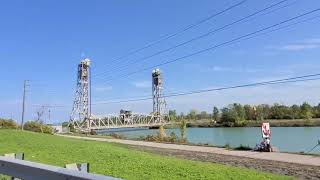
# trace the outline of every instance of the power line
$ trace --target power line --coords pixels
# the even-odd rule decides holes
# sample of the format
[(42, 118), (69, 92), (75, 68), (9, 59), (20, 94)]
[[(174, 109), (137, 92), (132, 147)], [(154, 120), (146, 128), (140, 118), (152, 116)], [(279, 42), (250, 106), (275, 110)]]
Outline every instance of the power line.
[[(241, 85), (230, 86), (218, 88), (206, 89), (183, 92), (172, 93), (164, 95), (164, 97), (171, 98), (169, 97), (183, 96), (188, 95), (205, 93), (210, 92), (227, 90), (232, 89), (242, 88), (249, 87), (262, 86), (273, 85), (290, 83), (299, 82), (304, 82), (311, 81), (320, 80), (320, 77), (316, 76), (320, 76), (320, 72), (319, 74), (311, 74), (302, 76), (298, 76), (289, 78), (280, 79), (268, 81), (259, 82)], [(94, 105), (112, 104), (121, 103), (132, 102), (143, 101), (152, 99), (152, 97), (150, 96), (143, 96), (134, 99), (132, 98), (126, 100), (112, 101), (113, 100), (103, 102), (93, 103), (91, 104)], [(71, 107), (71, 105), (37, 105), (35, 104), (31, 106), (40, 107), (59, 108), (67, 107)]]
[[(241, 85), (229, 86), (225, 87), (208, 89), (200, 90), (196, 90), (185, 92), (181, 92), (164, 95), (163, 97), (169, 98), (170, 97), (182, 96), (195, 94), (199, 94), (209, 92), (226, 90), (233, 89), (249, 87), (261, 86), (272, 85), (289, 83), (298, 82), (304, 82), (311, 81), (320, 80), (320, 77), (316, 76), (320, 76), (320, 74), (309, 74), (311, 75), (300, 76), (289, 78), (261, 82), (253, 83)], [(132, 102), (143, 101), (152, 99), (152, 97), (148, 96), (150, 97), (143, 97), (135, 99), (131, 99), (118, 101), (111, 101), (107, 102), (93, 103), (92, 105), (110, 104), (121, 103)], [(313, 77), (317, 77), (318, 78), (311, 78)], [(308, 78), (310, 79), (305, 79)]]
[[(286, 80), (278, 81), (280, 80), (274, 81), (264, 82), (258, 83), (254, 83), (250, 84), (242, 85), (227, 87), (211, 89), (202, 90), (187, 92), (174, 94), (166, 96), (164, 97), (171, 97), (180, 96), (184, 95), (197, 94), (214, 91), (218, 91), (232, 89), (247, 87), (257, 86), (268, 85), (282, 84), (284, 83), (301, 82), (310, 81), (319, 80), (320, 78), (310, 78), (312, 79), (308, 79), (290, 80)], [(292, 79), (298, 79), (296, 78), (289, 78)]]
[[(251, 14), (232, 22), (228, 24), (222, 26), (218, 28), (210, 30), (210, 31), (201, 35), (188, 40), (181, 43), (173, 46), (166, 49), (161, 50), (155, 53), (130, 62), (132, 63), (128, 64), (117, 66), (110, 70), (103, 73), (100, 73), (100, 75), (105, 75), (106, 73), (110, 73), (111, 75), (111, 72), (120, 70), (124, 71), (126, 70), (125, 68), (132, 66), (132, 65), (141, 61), (141, 62), (145, 60), (149, 59), (156, 56), (172, 50), (190, 43), (197, 40), (204, 38), (208, 36), (216, 34), (218, 32), (226, 29), (229, 28), (234, 25), (243, 22), (247, 22), (244, 20), (247, 20), (261, 13), (279, 5), (289, 0), (283, 0), (281, 1), (276, 3), (257, 11)], [(289, 5), (287, 5), (280, 7), (280, 8), (284, 8), (288, 6)], [(279, 8), (278, 9), (275, 10), (279, 10)], [(94, 76), (97, 77), (97, 76), (98, 75)], [(267, 12), (270, 13), (272, 12)]]
[[(248, 0), (243, 0), (226, 8), (221, 11), (220, 11), (209, 16), (185, 27), (178, 31), (171, 34), (166, 35), (157, 40), (154, 41), (142, 47), (132, 51), (112, 61), (114, 62), (110, 65), (114, 64), (120, 60), (137, 53), (143, 50), (151, 47), (165, 40), (167, 40), (176, 36), (193, 28), (208, 21), (213, 18), (218, 16), (239, 6), (245, 3)], [(99, 74), (95, 74), (94, 76), (98, 75)], [(288, 0), (284, 0), (286, 1)]]
[[(267, 30), (268, 30), (281, 25), (292, 21), (298, 19), (316, 12), (320, 10), (320, 8), (319, 8), (312, 10), (294, 17), (280, 22), (275, 24), (261, 29), (247, 34), (241, 36), (233, 39), (210, 47), (205, 49), (203, 49), (181, 57), (160, 63), (156, 65), (151, 66), (134, 71), (130, 73), (119, 76), (116, 78), (110, 79), (109, 81), (120, 78), (127, 77), (134, 74), (144, 71), (159, 67), (159, 66), (163, 66), (174, 62), (181, 61), (187, 58), (203, 53), (207, 51), (213, 50), (224, 46), (233, 44), (238, 42), (242, 40), (247, 40), (244, 38), (247, 38), (253, 35), (255, 35)], [(269, 31), (272, 32), (274, 31)]]

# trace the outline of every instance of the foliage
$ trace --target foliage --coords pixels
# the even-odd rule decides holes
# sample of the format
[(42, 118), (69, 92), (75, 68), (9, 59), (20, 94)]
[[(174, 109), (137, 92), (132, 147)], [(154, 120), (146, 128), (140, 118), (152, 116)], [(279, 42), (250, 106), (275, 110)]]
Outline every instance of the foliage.
[(247, 119), (250, 120), (255, 120), (262, 121), (266, 119), (269, 119), (270, 113), (270, 106), (266, 104), (262, 104), (257, 106), (256, 106), (253, 110), (255, 114), (255, 116), (251, 119)]
[(165, 138), (166, 137), (166, 133), (163, 125), (162, 124), (159, 128), (159, 137), (161, 140)]
[(264, 104), (256, 105), (252, 106), (247, 104), (243, 105), (237, 103), (231, 104), (219, 110), (218, 108), (214, 106), (212, 113), (208, 113), (205, 111), (198, 112), (197, 110), (193, 109), (186, 115), (182, 113), (176, 118), (180, 120), (187, 120), (191, 121), (196, 120), (205, 120), (210, 118), (214, 120), (220, 124), (226, 126), (246, 126), (248, 121), (254, 120), (256, 121), (271, 120), (275, 119), (280, 120), (289, 120), (302, 119), (309, 120), (313, 118), (320, 118), (320, 103), (316, 106), (312, 106), (306, 102), (301, 105), (295, 105), (288, 106), (281, 104), (276, 103), (272, 105)]
[(49, 126), (37, 121), (29, 121), (24, 124), (24, 130), (32, 131), (35, 132), (39, 132), (49, 134), (53, 134), (53, 130), (52, 127)]
[[(312, 106), (305, 102), (301, 105), (296, 105), (288, 106), (281, 104), (276, 103), (272, 105), (264, 104), (256, 105), (252, 106), (247, 104), (243, 105), (237, 103), (231, 104), (219, 110), (215, 105), (211, 114), (204, 111), (199, 112), (193, 108), (186, 116), (182, 113), (176, 118), (180, 120), (190, 120), (188, 121), (212, 119), (219, 124), (214, 125), (217, 126), (225, 126), (229, 127), (238, 126), (236, 127), (247, 126), (249, 122), (249, 124), (253, 124), (252, 121), (257, 121), (272, 120), (292, 120), (305, 119), (304, 125), (310, 126), (314, 125), (314, 122), (310, 120), (313, 118), (320, 118), (320, 103), (316, 106)], [(286, 124), (290, 125), (290, 122), (286, 123)]]
[(120, 134), (116, 133), (111, 133), (110, 136), (116, 139), (124, 139), (124, 136)]
[(0, 129), (18, 129), (19, 127), (19, 126), (14, 120), (8, 119), (0, 119)]
[(0, 173), (0, 180), (11, 180), (12, 178), (8, 176), (4, 175), (1, 175)]
[(176, 142), (178, 139), (177, 134), (176, 136), (175, 132), (171, 132), (170, 135), (170, 139), (172, 142)]
[(187, 117), (189, 120), (196, 120), (197, 110), (193, 109), (191, 110), (190, 111), (190, 112)]
[(140, 140), (148, 141), (153, 142), (158, 142), (175, 143), (185, 143), (185, 141), (181, 141), (174, 132), (171, 132), (169, 138), (168, 136), (162, 137), (161, 138), (159, 134), (157, 135), (147, 135), (146, 137), (142, 136), (141, 135)]
[(301, 113), (301, 117), (304, 119), (308, 120), (312, 118), (313, 114), (312, 112), (312, 108), (308, 103), (304, 102), (301, 106), (300, 109)]
[(68, 127), (69, 123), (70, 122), (63, 122), (62, 125), (62, 127)]
[(185, 120), (182, 120), (180, 126), (181, 139), (186, 139), (187, 128), (187, 124)]
[(230, 105), (229, 106), (222, 109), (222, 113), (221, 118), (222, 123), (223, 123), (228, 126), (244, 126), (245, 124), (245, 111), (244, 107), (240, 104), (235, 103)]
[(66, 138), (62, 137), (43, 134), (37, 134), (25, 131), (0, 130), (0, 154), (11, 152), (25, 152), (25, 160), (48, 164), (62, 167), (66, 164), (78, 162), (86, 162), (90, 163), (90, 171), (94, 173), (112, 176), (124, 179), (214, 179), (287, 179), (289, 178), (268, 173), (242, 168), (227, 166), (218, 164), (179, 159), (172, 157), (159, 155), (131, 149), (126, 146), (110, 143)]
[(236, 150), (247, 151), (249, 151), (253, 150), (249, 145), (245, 146), (241, 144), (239, 144), (241, 145), (235, 148), (232, 149)]
[(176, 110), (169, 110), (169, 116), (171, 121), (176, 121), (177, 119), (177, 115)]
[(214, 121), (219, 122), (220, 121), (219, 110), (215, 105), (213, 109), (212, 116)]

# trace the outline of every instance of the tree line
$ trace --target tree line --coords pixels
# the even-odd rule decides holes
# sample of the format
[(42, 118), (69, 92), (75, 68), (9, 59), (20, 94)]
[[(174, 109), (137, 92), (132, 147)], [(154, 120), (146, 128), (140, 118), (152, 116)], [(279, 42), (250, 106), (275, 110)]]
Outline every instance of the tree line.
[(268, 119), (305, 119), (320, 118), (320, 103), (316, 106), (312, 106), (306, 102), (302, 103), (304, 104), (298, 105), (295, 104), (291, 106), (276, 103), (272, 105), (265, 104), (255, 105), (249, 105), (247, 104), (243, 105), (238, 103), (234, 103), (220, 109), (214, 106), (211, 113), (209, 113), (206, 111), (200, 111), (200, 112), (195, 109), (190, 110), (190, 112), (186, 114), (182, 112), (178, 115), (175, 110), (170, 110), (169, 113), (170, 119), (174, 121), (183, 120), (194, 120), (192, 121), (210, 119), (220, 123), (232, 124), (241, 125), (241, 123), (245, 123), (245, 121), (250, 120), (260, 121)]

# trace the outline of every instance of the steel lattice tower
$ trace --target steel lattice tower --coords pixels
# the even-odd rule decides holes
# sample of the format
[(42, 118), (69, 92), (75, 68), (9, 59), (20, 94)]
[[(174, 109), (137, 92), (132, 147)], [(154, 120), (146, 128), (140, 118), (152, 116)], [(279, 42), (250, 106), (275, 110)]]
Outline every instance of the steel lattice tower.
[(77, 80), (77, 85), (74, 102), (73, 101), (73, 106), (69, 124), (73, 125), (75, 129), (83, 129), (85, 128), (89, 129), (90, 127), (91, 107), (90, 96), (90, 92), (91, 88), (90, 87), (90, 65), (91, 61), (87, 58), (83, 59), (85, 60), (81, 60), (80, 64), (78, 65)]
[(164, 118), (166, 115), (166, 103), (165, 98), (164, 98), (162, 93), (163, 89), (163, 81), (161, 71), (158, 69), (156, 69), (152, 71), (152, 87), (153, 105), (153, 114), (155, 122), (156, 123), (160, 123), (164, 121), (165, 120)]

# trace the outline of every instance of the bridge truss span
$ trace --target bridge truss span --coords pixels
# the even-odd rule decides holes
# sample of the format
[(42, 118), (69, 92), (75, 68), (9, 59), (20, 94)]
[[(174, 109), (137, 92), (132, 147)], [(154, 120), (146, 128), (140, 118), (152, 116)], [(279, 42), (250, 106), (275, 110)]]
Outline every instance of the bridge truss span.
[(93, 116), (89, 119), (81, 123), (82, 122), (75, 122), (73, 123), (74, 127), (74, 129), (82, 131), (88, 131), (104, 129), (109, 129), (128, 128), (132, 128), (153, 127), (158, 127), (162, 125), (166, 125), (167, 123), (164, 118), (162, 122), (156, 117), (152, 115), (136, 114), (134, 114), (129, 117), (124, 116), (120, 114), (119, 116), (112, 115), (102, 116)]

